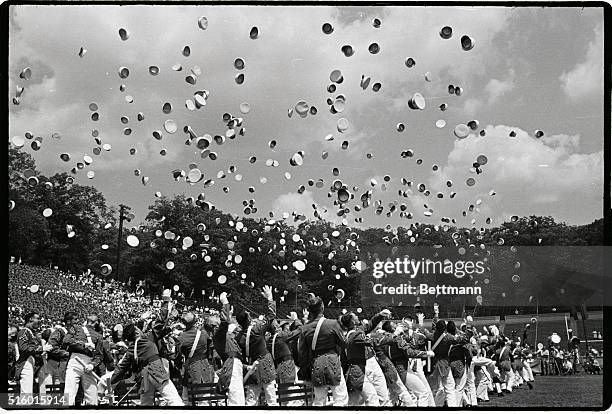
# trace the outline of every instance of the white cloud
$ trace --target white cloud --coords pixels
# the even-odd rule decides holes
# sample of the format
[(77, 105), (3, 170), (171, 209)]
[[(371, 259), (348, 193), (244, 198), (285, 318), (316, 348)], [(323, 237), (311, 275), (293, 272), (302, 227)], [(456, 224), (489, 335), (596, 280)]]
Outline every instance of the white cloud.
[(506, 79), (502, 80), (495, 79), (491, 79), (486, 86), (485, 89), (488, 94), (488, 101), (489, 105), (495, 103), (500, 97), (514, 89), (515, 85), (514, 80), (514, 73), (512, 70), (510, 74)]
[[(444, 199), (425, 198), (419, 194), (411, 199), (413, 206), (417, 211), (422, 210), (423, 203), (428, 203), (435, 211), (435, 216), (460, 218), (463, 211), (480, 199), (480, 213), (467, 214), (467, 219), (476, 218), (476, 225), (485, 225), (486, 216), (494, 211), (509, 212), (503, 219), (507, 220), (510, 215), (550, 214), (554, 209), (556, 220), (574, 220), (579, 215), (583, 223), (601, 216), (603, 151), (591, 153), (578, 153), (579, 137), (560, 134), (542, 138), (538, 140), (519, 128), (499, 125), (486, 127), (486, 137), (471, 135), (467, 139), (455, 141), (454, 149), (449, 153), (447, 163), (439, 173), (432, 173), (428, 184), (433, 193), (444, 192)], [(473, 174), (468, 171), (480, 154), (485, 155), (489, 160), (482, 168), (482, 174)], [(475, 178), (476, 183), (472, 188), (465, 185), (469, 176)], [(453, 181), (453, 188), (448, 188), (445, 182), (449, 179)], [(449, 196), (451, 191), (456, 191), (456, 197), (450, 201)], [(516, 132), (516, 138), (508, 137), (511, 130)], [(489, 195), (490, 189), (497, 192), (493, 197)]]
[(559, 77), (564, 91), (572, 100), (577, 100), (585, 98), (592, 95), (601, 95), (603, 90), (603, 73), (604, 69), (603, 54), (603, 26), (599, 25), (595, 31), (595, 39), (589, 43), (588, 49), (585, 61), (576, 65), (571, 71), (565, 72)]
[[(291, 214), (292, 212), (303, 215), (308, 219), (315, 219), (314, 212), (312, 205), (316, 205), (319, 217), (327, 221), (337, 224), (342, 223), (342, 218), (336, 215), (337, 208), (331, 208), (325, 205), (321, 205), (316, 202), (311, 191), (306, 191), (301, 194), (294, 192), (283, 194), (277, 197), (272, 206), (272, 210), (276, 217), (281, 217), (283, 213), (287, 213)], [(346, 218), (350, 226), (354, 217), (352, 214), (348, 214)]]

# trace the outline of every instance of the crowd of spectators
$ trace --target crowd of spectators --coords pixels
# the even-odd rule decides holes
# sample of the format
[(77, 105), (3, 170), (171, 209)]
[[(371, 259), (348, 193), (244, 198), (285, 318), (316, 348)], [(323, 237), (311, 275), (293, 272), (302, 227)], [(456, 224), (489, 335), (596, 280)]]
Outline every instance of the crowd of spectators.
[(8, 306), (9, 324), (23, 325), (23, 315), (32, 310), (37, 310), (41, 312), (41, 321), (43, 325), (52, 325), (61, 320), (65, 312), (74, 311), (80, 314), (95, 312), (108, 325), (112, 325), (136, 318), (150, 308), (151, 302), (150, 298), (139, 295), (135, 292), (128, 291), (124, 283), (113, 280), (104, 280), (92, 274), (86, 274), (76, 275), (64, 272), (55, 268), (48, 268), (16, 263), (9, 263), (9, 279)]

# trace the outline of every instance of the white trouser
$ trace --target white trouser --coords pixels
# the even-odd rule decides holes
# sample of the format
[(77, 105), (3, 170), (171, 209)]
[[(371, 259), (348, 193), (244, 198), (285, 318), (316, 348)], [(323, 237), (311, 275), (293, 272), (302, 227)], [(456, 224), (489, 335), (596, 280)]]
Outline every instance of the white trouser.
[(522, 375), (523, 379), (527, 382), (534, 381), (534, 379), (532, 369), (529, 363), (525, 360), (523, 360), (523, 364)]
[(380, 402), (380, 406), (391, 406), (392, 404), (391, 399), (390, 401), (389, 393), (384, 374), (377, 361), (374, 356), (366, 360), (365, 371), (365, 375), (376, 390)]
[(328, 392), (328, 388), (331, 388), (333, 399), (333, 406), (339, 407), (348, 406), (349, 397), (343, 372), (341, 369), (341, 376), (340, 383), (335, 386), (330, 386), (326, 385), (322, 386), (314, 386), (314, 393), (313, 406), (325, 406), (326, 404)]
[(467, 384), (468, 372), (469, 367), (465, 367), (462, 377), (455, 379), (455, 398), (457, 407), (462, 407), (464, 398), (463, 397), (465, 388)]
[(473, 361), (469, 366), (469, 370), (466, 366), (467, 372), (467, 377), (466, 381), (465, 388), (466, 399), (467, 403), (473, 406), (477, 406), (477, 400), (475, 379), (475, 375), (474, 371), (475, 365)]
[(429, 402), (430, 390), (428, 385), (426, 386), (424, 385), (418, 375), (414, 372), (408, 367), (404, 383), (407, 389), (416, 396), (416, 403), (418, 407), (425, 407), (429, 406)]
[(443, 406), (445, 401), (448, 407), (457, 407), (457, 400), (455, 390), (455, 382), (450, 368), (447, 369), (447, 375), (442, 376), (438, 367), (434, 367), (433, 372), (430, 377), (431, 388), (434, 394), (434, 399), (437, 407)]
[(227, 406), (245, 406), (245, 398), (243, 380), (243, 365), (240, 359), (234, 357), (233, 369), (230, 383), (228, 393), (228, 399)]
[(246, 385), (246, 391), (245, 400), (246, 406), (255, 406), (258, 404), (260, 395), (262, 390), (264, 391), (266, 402), (268, 406), (278, 406), (276, 393), (277, 385), (276, 381), (274, 380), (270, 382), (265, 384), (252, 384)]
[(376, 407), (380, 406), (378, 395), (374, 386), (369, 380), (367, 376), (364, 379), (363, 386), (361, 392), (355, 390), (350, 392), (349, 395), (348, 406), (361, 406), (363, 405), (371, 407)]
[(391, 401), (394, 402), (399, 399), (401, 406), (408, 407), (417, 407), (417, 400), (408, 390), (406, 386), (398, 376), (397, 380), (393, 383), (387, 384), (389, 391)]
[(78, 362), (77, 359), (81, 361), (84, 365), (88, 365), (92, 361), (91, 357), (81, 354), (72, 354), (66, 368), (65, 391), (64, 391), (68, 396), (68, 405), (74, 406), (77, 392), (79, 388), (79, 384), (81, 384), (84, 392), (84, 399), (83, 403), (86, 405), (97, 405), (98, 401), (97, 388), (97, 382), (92, 372), (86, 373), (83, 365)]
[[(21, 372), (19, 381), (20, 385), (20, 393), (33, 394), (34, 375), (35, 367), (35, 361), (33, 356), (30, 356), (25, 362)], [(39, 386), (39, 394), (46, 394), (46, 385), (52, 384), (52, 380), (51, 376), (43, 365), (38, 371), (37, 375)]]
[(427, 390), (428, 394), (428, 406), (432, 407), (436, 406), (432, 391), (429, 383), (425, 375), (423, 367), (424, 367), (424, 361), (421, 359), (413, 359), (410, 365), (415, 367), (413, 371)]
[(491, 384), (491, 379), (487, 376), (487, 372), (485, 368), (483, 368), (475, 373), (476, 394), (477, 398), (479, 398), (485, 401), (489, 401), (488, 394), (489, 387)]
[(141, 388), (140, 397), (141, 406), (155, 406), (155, 394), (156, 390), (160, 394), (160, 398), (163, 402), (162, 405), (169, 406), (184, 406), (183, 400), (177, 391), (172, 381), (168, 380), (165, 381), (161, 384), (151, 381), (149, 375), (147, 373), (143, 376)]

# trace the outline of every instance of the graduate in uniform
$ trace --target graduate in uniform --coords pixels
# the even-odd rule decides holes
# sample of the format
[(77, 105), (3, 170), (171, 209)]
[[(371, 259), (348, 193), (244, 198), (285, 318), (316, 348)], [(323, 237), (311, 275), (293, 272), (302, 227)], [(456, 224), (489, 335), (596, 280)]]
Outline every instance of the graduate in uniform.
[(71, 314), (72, 317), (66, 321), (67, 332), (63, 339), (62, 348), (66, 349), (71, 354), (66, 369), (65, 388), (65, 392), (68, 396), (68, 405), (74, 406), (78, 389), (81, 384), (84, 394), (84, 403), (87, 405), (97, 405), (98, 401), (98, 393), (97, 382), (93, 374), (93, 369), (102, 362), (102, 337), (97, 333), (92, 325), (97, 321), (97, 315), (90, 315), (88, 318), (88, 323), (82, 326), (77, 325), (76, 316)]
[(367, 361), (371, 358), (375, 358), (372, 341), (367, 335), (382, 319), (381, 315), (374, 316), (372, 322), (360, 324), (358, 317), (354, 313), (350, 312), (340, 316), (340, 323), (344, 330), (348, 331), (346, 335), (346, 363), (342, 365), (346, 366), (346, 385), (349, 397), (348, 406), (358, 406), (360, 405), (380, 407), (380, 403), (376, 388), (372, 382), (370, 377), (366, 376), (366, 367)]
[(144, 337), (141, 330), (131, 323), (124, 326), (123, 333), (124, 340), (128, 348), (123, 357), (118, 364), (111, 378), (111, 385), (117, 384), (121, 380), (136, 373), (136, 379), (139, 384), (140, 401), (142, 406), (154, 406), (156, 391), (168, 406), (184, 406), (183, 402), (170, 378), (168, 373), (163, 364), (156, 345), (150, 338)]
[(38, 312), (29, 312), (24, 318), (26, 322), (25, 327), (19, 331), (17, 339), (18, 349), (18, 357), (16, 361), (15, 372), (15, 378), (19, 381), (21, 393), (33, 394), (34, 378), (38, 377), (40, 386), (39, 393), (45, 394), (45, 371), (43, 367), (43, 354), (51, 350), (51, 345), (43, 344), (36, 334), (40, 327), (40, 316)]
[(227, 292), (220, 293), (219, 299), (223, 307), (220, 313), (220, 323), (213, 336), (213, 342), (216, 352), (223, 361), (223, 365), (218, 373), (217, 391), (221, 393), (227, 393), (228, 399), (228, 406), (245, 406), (245, 397), (243, 385), (243, 373), (242, 352), (240, 347), (236, 341), (234, 332), (236, 325), (231, 323), (232, 313), (232, 309), (227, 298)]
[[(63, 346), (63, 340), (67, 332), (67, 327), (58, 324), (55, 329), (50, 335), (48, 343), (52, 346), (52, 350), (48, 354), (48, 358), (47, 365), (50, 371), (54, 383), (58, 384), (64, 381), (66, 373), (66, 369), (70, 354)], [(73, 312), (69, 311), (64, 314), (63, 321), (66, 325), (66, 321), (74, 319), (77, 315)]]
[(240, 347), (244, 361), (248, 366), (257, 362), (257, 366), (253, 375), (250, 376), (246, 383), (246, 388), (245, 401), (247, 406), (253, 406), (257, 405), (261, 391), (265, 393), (265, 399), (268, 406), (278, 406), (276, 394), (276, 373), (272, 356), (266, 346), (265, 333), (271, 330), (272, 323), (276, 317), (276, 305), (273, 299), (272, 290), (272, 286), (264, 286), (262, 290), (262, 295), (267, 299), (268, 305), (267, 312), (263, 320), (259, 319), (253, 320), (249, 312), (244, 310), (235, 317), (240, 328), (236, 330), (235, 339)]
[[(373, 342), (374, 350), (378, 364), (381, 368), (385, 377), (391, 403), (399, 400), (401, 406), (417, 406), (417, 398), (412, 395), (408, 390), (404, 382), (400, 377), (396, 368), (389, 356), (389, 348), (391, 344), (399, 344), (403, 348), (407, 348), (407, 344), (404, 338), (400, 336), (402, 332), (402, 328), (398, 328), (396, 323), (388, 320), (382, 324), (388, 329), (383, 328), (369, 334)], [(394, 332), (389, 332), (392, 328)], [(385, 317), (389, 318), (390, 314)]]
[(196, 317), (193, 312), (189, 311), (183, 314), (182, 319), (185, 329), (178, 337), (176, 343), (177, 352), (185, 358), (184, 366), (183, 387), (183, 400), (186, 402), (188, 396), (187, 389), (188, 384), (203, 383), (210, 383), (214, 382), (214, 369), (210, 362), (212, 347), (212, 339), (206, 329), (196, 328)]
[(426, 358), (435, 356), (433, 351), (420, 350), (417, 341), (418, 335), (409, 328), (402, 327), (391, 321), (385, 321), (382, 325), (382, 329), (390, 334), (394, 334), (395, 338), (386, 345), (386, 353), (390, 360), (394, 365), (399, 377), (409, 392), (413, 394), (416, 398), (416, 405), (419, 407), (433, 406), (433, 395), (430, 400), (431, 391), (426, 380), (423, 381), (413, 370), (412, 365), (416, 366), (417, 360), (421, 361)]
[(346, 384), (341, 365), (340, 354), (346, 346), (343, 330), (338, 321), (323, 318), (324, 305), (320, 297), (310, 296), (307, 308), (311, 320), (303, 326), (299, 341), (300, 370), (298, 374), (302, 379), (311, 380), (314, 388), (314, 406), (324, 406), (327, 398), (328, 387), (331, 387), (334, 406), (346, 406), (348, 402), (348, 396)]

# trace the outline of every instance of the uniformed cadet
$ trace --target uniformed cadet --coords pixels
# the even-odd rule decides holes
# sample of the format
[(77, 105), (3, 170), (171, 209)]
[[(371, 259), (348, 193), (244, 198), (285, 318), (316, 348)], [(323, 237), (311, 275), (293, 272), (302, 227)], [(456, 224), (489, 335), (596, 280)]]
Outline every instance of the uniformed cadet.
[(236, 330), (235, 339), (241, 349), (244, 363), (251, 365), (257, 362), (257, 366), (254, 373), (249, 378), (245, 384), (246, 388), (245, 402), (248, 407), (257, 405), (262, 390), (265, 395), (265, 399), (268, 406), (278, 406), (276, 394), (276, 372), (273, 359), (266, 346), (265, 333), (271, 330), (272, 323), (276, 317), (276, 305), (273, 299), (272, 286), (263, 286), (262, 295), (267, 299), (268, 305), (267, 313), (263, 319), (252, 320), (251, 316), (248, 311), (244, 310), (235, 317), (240, 328)]
[(378, 315), (374, 317), (372, 322), (361, 324), (357, 316), (353, 312), (348, 312), (340, 317), (340, 325), (347, 331), (346, 338), (346, 362), (345, 364), (347, 372), (346, 377), (346, 385), (349, 397), (348, 406), (358, 406), (363, 405), (373, 407), (377, 407), (381, 405), (377, 391), (372, 382), (370, 377), (366, 375), (366, 366), (367, 362), (370, 358), (375, 357), (372, 341), (367, 335), (380, 320), (382, 320), (382, 316)]
[(51, 350), (51, 345), (43, 344), (40, 339), (36, 336), (35, 332), (39, 329), (40, 319), (38, 312), (29, 312), (24, 318), (26, 322), (25, 327), (19, 331), (17, 340), (19, 357), (18, 355), (16, 366), (15, 378), (19, 380), (21, 393), (29, 394), (33, 394), (34, 377), (38, 376), (40, 386), (39, 393), (45, 394), (45, 380), (44, 382), (45, 371), (40, 369), (43, 367), (43, 354)]
[(279, 384), (293, 382), (297, 381), (297, 372), (295, 363), (290, 346), (291, 343), (296, 343), (301, 333), (302, 324), (298, 319), (291, 322), (285, 322), (279, 327), (275, 328), (275, 332), (270, 337), (267, 345), (274, 361), (277, 375), (277, 381)]
[(97, 321), (97, 315), (90, 315), (88, 318), (88, 324), (82, 326), (76, 325), (76, 317), (67, 322), (67, 332), (63, 339), (63, 347), (71, 354), (66, 369), (65, 392), (68, 396), (68, 405), (75, 405), (76, 397), (80, 384), (83, 390), (85, 405), (97, 405), (98, 400), (97, 387), (97, 381), (93, 373), (94, 368), (102, 362), (102, 337), (97, 333), (92, 325)]
[(373, 340), (374, 350), (376, 354), (376, 358), (384, 374), (389, 392), (390, 399), (392, 403), (399, 400), (401, 406), (417, 406), (417, 398), (410, 393), (405, 384), (399, 376), (398, 372), (388, 354), (390, 344), (397, 344), (398, 340), (405, 346), (403, 338), (398, 338), (395, 334), (396, 329), (398, 334), (402, 331), (397, 329), (397, 325), (393, 322), (389, 321), (384, 321), (388, 325), (386, 329), (394, 329), (394, 332), (389, 332), (383, 328), (369, 334)]
[(188, 384), (205, 383), (210, 383), (214, 382), (214, 369), (210, 362), (212, 347), (212, 339), (209, 335), (206, 329), (196, 327), (196, 315), (192, 312), (185, 312), (182, 317), (182, 321), (185, 326), (185, 330), (178, 336), (176, 343), (177, 352), (185, 358), (184, 366), (183, 387), (183, 401), (187, 402), (188, 394), (187, 392)]
[(123, 332), (124, 338), (128, 347), (127, 351), (117, 366), (111, 378), (111, 385), (118, 383), (121, 380), (130, 376), (134, 372), (140, 385), (139, 391), (140, 397), (140, 402), (142, 406), (151, 406), (155, 405), (155, 392), (159, 393), (160, 397), (167, 406), (184, 406), (183, 402), (169, 376), (168, 372), (163, 365), (156, 344), (149, 338), (143, 336), (141, 331), (133, 324), (127, 324), (124, 328)]
[(227, 393), (228, 398), (227, 402), (228, 406), (245, 406), (245, 398), (243, 384), (243, 375), (242, 352), (235, 339), (234, 333), (235, 325), (230, 323), (232, 315), (232, 309), (227, 298), (227, 293), (224, 292), (218, 297), (223, 307), (220, 313), (220, 323), (213, 336), (213, 341), (214, 347), (220, 357), (223, 361), (223, 365), (218, 374), (217, 391)]
[[(51, 373), (52, 377), (54, 383), (58, 384), (65, 381), (66, 369), (70, 354), (63, 346), (63, 340), (67, 332), (67, 328), (59, 324), (51, 334), (48, 343), (52, 346), (52, 350), (48, 354), (48, 358), (47, 365)], [(77, 315), (73, 312), (66, 312), (64, 316), (64, 324), (66, 325), (66, 320), (72, 320)]]
[(327, 398), (328, 388), (332, 390), (334, 406), (346, 406), (348, 402), (347, 388), (340, 361), (340, 354), (346, 346), (343, 331), (338, 321), (325, 319), (323, 315), (324, 307), (321, 297), (310, 297), (308, 303), (308, 310), (311, 320), (303, 326), (300, 336), (299, 354), (300, 358), (300, 369), (299, 374), (302, 378), (311, 380), (314, 388), (314, 406), (324, 406)]
[[(422, 363), (423, 360), (434, 355), (433, 351), (427, 351), (419, 349), (420, 345), (417, 339), (425, 337), (423, 335), (419, 335), (411, 329), (411, 325), (405, 324), (398, 326), (395, 322), (389, 321), (385, 321), (382, 326), (383, 331), (388, 335), (388, 341), (380, 348), (379, 352), (383, 352), (385, 356), (394, 366), (400, 381), (408, 392), (415, 396), (415, 404), (407, 403), (410, 405), (415, 405), (420, 407), (433, 406), (433, 397), (426, 379), (421, 380), (415, 371), (417, 362)], [(402, 386), (398, 384), (394, 387), (390, 387), (395, 397), (399, 391), (400, 400), (403, 390)]]

